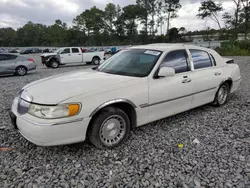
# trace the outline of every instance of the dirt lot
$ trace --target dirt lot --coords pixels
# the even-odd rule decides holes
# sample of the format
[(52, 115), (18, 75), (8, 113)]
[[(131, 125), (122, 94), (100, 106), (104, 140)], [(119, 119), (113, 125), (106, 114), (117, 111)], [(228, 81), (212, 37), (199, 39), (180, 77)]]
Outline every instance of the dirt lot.
[[(240, 89), (231, 98), (227, 105), (217, 108), (208, 105), (168, 118), (137, 128), (132, 132), (127, 142), (116, 149), (105, 151), (96, 149), (87, 142), (67, 146), (49, 147), (39, 147), (27, 141), (16, 131), (12, 127), (8, 114), (13, 98), (23, 86), (33, 81), (53, 75), (65, 72), (88, 68), (88, 66), (66, 67), (55, 69), (48, 69), (42, 66), (38, 56), (33, 56), (38, 66), (36, 73), (31, 73), (23, 77), (10, 76), (0, 77), (1, 92), (0, 97), (0, 148), (9, 148), (10, 150), (4, 151), (0, 150), (0, 187), (26, 187), (30, 188), (43, 187), (47, 188), (62, 187), (243, 187), (250, 187), (250, 61), (250, 57), (234, 57), (235, 61), (240, 66), (243, 80)], [(177, 148), (178, 143), (184, 143), (184, 148)], [(199, 140), (200, 144), (192, 143), (195, 139)]]

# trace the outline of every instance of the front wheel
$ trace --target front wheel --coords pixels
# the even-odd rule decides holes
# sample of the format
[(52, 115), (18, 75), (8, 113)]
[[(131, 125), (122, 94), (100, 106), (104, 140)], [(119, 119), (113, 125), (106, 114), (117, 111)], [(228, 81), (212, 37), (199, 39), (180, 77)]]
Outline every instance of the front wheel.
[(130, 132), (130, 123), (129, 118), (126, 113), (122, 110), (118, 108), (112, 107), (107, 107), (102, 110), (95, 118), (90, 126), (91, 126), (88, 132), (88, 137), (93, 145), (100, 149), (110, 149), (120, 145), (126, 140)]
[(92, 60), (92, 64), (97, 65), (101, 64), (100, 63), (100, 58), (96, 57), (95, 56)]
[(230, 94), (229, 87), (227, 83), (225, 83), (221, 85), (218, 90), (216, 94), (215, 99), (213, 103), (213, 105), (217, 106), (221, 106), (227, 103), (229, 95)]
[(52, 61), (50, 66), (53, 68), (58, 68), (59, 67), (59, 63), (56, 61)]

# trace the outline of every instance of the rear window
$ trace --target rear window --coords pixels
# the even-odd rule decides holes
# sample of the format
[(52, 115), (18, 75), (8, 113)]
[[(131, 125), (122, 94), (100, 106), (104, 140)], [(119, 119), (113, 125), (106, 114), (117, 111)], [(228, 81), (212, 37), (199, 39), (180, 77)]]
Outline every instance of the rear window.
[(72, 48), (72, 53), (79, 53), (79, 49), (77, 48)]
[(208, 53), (204, 51), (198, 50), (190, 49), (190, 52), (192, 56), (194, 67), (194, 69), (201, 69), (206, 68), (214, 66), (213, 65)]

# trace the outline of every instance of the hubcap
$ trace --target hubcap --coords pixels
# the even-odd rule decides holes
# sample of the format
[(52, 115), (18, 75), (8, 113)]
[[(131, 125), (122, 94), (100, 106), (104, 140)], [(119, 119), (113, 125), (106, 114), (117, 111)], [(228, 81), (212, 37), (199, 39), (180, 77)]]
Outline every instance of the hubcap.
[(26, 69), (22, 67), (20, 67), (20, 69), (19, 67), (17, 71), (19, 75), (25, 75), (26, 71)]
[(125, 121), (121, 116), (117, 115), (115, 115), (108, 117), (102, 124), (99, 133), (99, 135), (102, 143), (107, 146), (112, 146), (118, 143), (122, 140), (125, 135), (126, 131)]
[(223, 86), (219, 89), (218, 94), (218, 101), (220, 104), (224, 104), (227, 98), (228, 92), (227, 91), (227, 87), (225, 86)]
[(57, 63), (55, 62), (53, 62), (52, 65), (55, 69), (57, 67)]
[(94, 62), (95, 65), (98, 65), (99, 63), (99, 59), (95, 59)]

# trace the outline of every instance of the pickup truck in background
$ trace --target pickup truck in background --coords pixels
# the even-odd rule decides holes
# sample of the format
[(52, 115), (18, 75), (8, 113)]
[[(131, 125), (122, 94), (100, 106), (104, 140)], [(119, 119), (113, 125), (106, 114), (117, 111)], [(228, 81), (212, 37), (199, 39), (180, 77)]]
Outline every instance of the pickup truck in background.
[(49, 56), (47, 57), (41, 56), (42, 60), (42, 63), (48, 67), (57, 68), (61, 65), (74, 64), (81, 64), (81, 63), (98, 65), (99, 64), (104, 60), (105, 60), (104, 55), (104, 51), (100, 52), (96, 51), (97, 52), (91, 52), (86, 49), (83, 49), (79, 47), (67, 47), (63, 48), (60, 48), (60, 52), (59, 50), (56, 54), (49, 54)]

